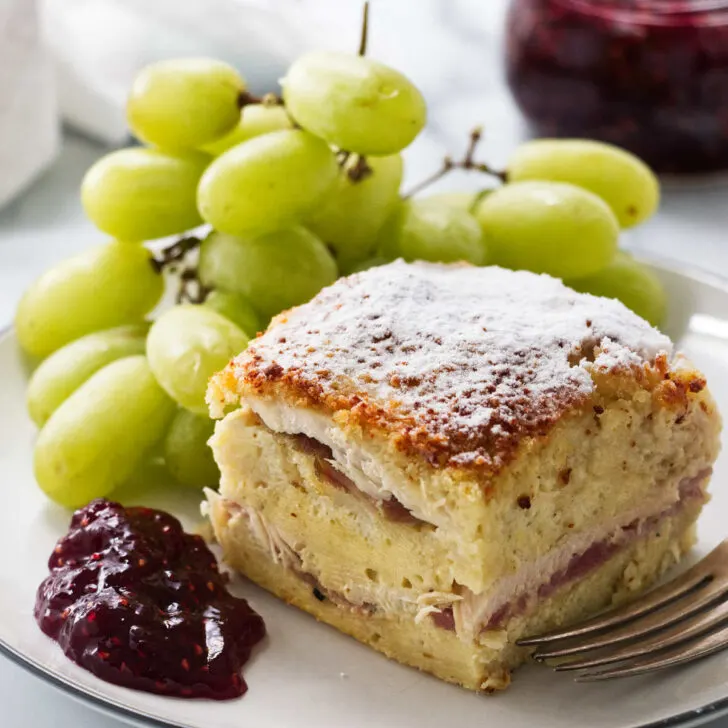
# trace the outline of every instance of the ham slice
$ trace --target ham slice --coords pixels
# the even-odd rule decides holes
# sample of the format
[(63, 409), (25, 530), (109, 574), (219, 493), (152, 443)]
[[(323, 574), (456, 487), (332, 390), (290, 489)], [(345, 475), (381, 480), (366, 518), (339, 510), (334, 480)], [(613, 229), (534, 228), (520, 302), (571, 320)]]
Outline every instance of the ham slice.
[[(661, 521), (676, 514), (689, 502), (697, 498), (705, 499), (704, 484), (710, 474), (710, 470), (706, 470), (694, 477), (686, 479), (680, 484), (678, 501), (657, 515), (633, 520), (607, 539), (590, 544), (583, 552), (574, 555), (564, 568), (552, 574), (548, 580), (539, 584), (535, 583), (528, 589), (496, 609), (484, 620), (481, 631), (497, 629), (510, 619), (525, 612), (536, 599), (546, 599), (559, 589), (586, 576), (604, 564), (619, 551), (652, 533)], [(435, 613), (430, 616), (438, 627), (454, 631), (456, 622), (452, 606), (442, 608), (441, 613)], [(470, 591), (461, 586), (460, 592), (464, 593)], [(471, 598), (478, 598), (471, 594)]]
[(292, 435), (298, 449), (314, 457), (316, 470), (318, 475), (336, 487), (366, 501), (380, 512), (387, 520), (398, 523), (414, 525), (430, 525), (414, 516), (401, 502), (394, 497), (384, 500), (377, 499), (365, 493), (348, 477), (340, 471), (332, 464), (333, 454), (331, 448), (315, 439), (302, 434)]

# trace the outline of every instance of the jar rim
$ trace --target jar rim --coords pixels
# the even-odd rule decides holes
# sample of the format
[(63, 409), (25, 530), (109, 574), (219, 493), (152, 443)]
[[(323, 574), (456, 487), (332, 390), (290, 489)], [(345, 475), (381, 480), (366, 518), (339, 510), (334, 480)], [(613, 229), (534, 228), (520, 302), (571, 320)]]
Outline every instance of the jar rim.
[(663, 24), (671, 24), (683, 22), (689, 18), (704, 18), (708, 24), (728, 22), (728, 0), (635, 0), (630, 6), (619, 0), (555, 0), (558, 4), (583, 13), (611, 20), (618, 20), (640, 25)]

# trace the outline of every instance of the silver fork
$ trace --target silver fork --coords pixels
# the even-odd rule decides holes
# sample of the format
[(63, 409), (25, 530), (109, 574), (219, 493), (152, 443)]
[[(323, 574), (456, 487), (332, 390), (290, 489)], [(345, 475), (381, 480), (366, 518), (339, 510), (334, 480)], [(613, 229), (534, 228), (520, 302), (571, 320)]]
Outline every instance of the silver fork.
[(646, 594), (636, 601), (571, 627), (520, 640), (517, 644), (537, 647), (532, 657), (539, 661), (558, 660), (553, 666), (556, 671), (586, 670), (576, 677), (577, 682), (589, 682), (638, 675), (686, 663), (707, 656), (728, 646), (728, 538), (701, 561), (672, 581)]

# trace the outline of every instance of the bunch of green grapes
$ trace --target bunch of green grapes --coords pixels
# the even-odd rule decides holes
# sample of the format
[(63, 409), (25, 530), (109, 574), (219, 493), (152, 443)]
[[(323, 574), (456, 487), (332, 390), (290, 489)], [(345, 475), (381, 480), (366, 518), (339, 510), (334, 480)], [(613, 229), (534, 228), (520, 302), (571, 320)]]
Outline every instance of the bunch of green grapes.
[[(570, 141), (537, 141), (522, 145), (512, 157), (501, 187), (487, 194), (462, 193), (414, 198), (401, 195), (402, 152), (426, 125), (426, 106), (418, 89), (402, 74), (362, 55), (315, 51), (295, 60), (282, 82), (282, 94), (254, 99), (236, 69), (213, 59), (177, 59), (154, 64), (142, 70), (131, 88), (127, 108), (129, 126), (142, 145), (107, 154), (89, 169), (81, 185), (81, 200), (89, 219), (112, 240), (62, 263), (34, 281), (17, 307), (16, 328), (21, 348), (41, 361), (28, 386), (28, 411), (40, 430), (35, 451), (35, 474), (40, 487), (56, 501), (72, 508), (127, 485), (150, 463), (183, 486), (216, 485), (219, 474), (207, 443), (214, 427), (206, 413), (205, 394), (209, 378), (226, 365), (278, 312), (306, 301), (337, 277), (397, 259), (501, 265), (561, 276), (578, 289), (618, 297), (656, 323), (665, 307), (659, 283), (629, 257), (617, 254), (619, 230), (645, 220), (657, 206), (659, 191), (653, 174), (633, 156), (604, 144)], [(190, 269), (176, 279), (167, 269), (189, 266), (189, 250), (178, 241), (159, 250), (159, 238), (188, 233), (205, 224)], [(165, 287), (193, 278), (197, 294), (157, 312)]]
[[(145, 463), (160, 464), (180, 484), (195, 487), (217, 484), (219, 474), (207, 443), (214, 426), (206, 413), (205, 394), (209, 377), (227, 364), (280, 310), (303, 302), (375, 252), (378, 234), (398, 202), (403, 168), (400, 153), (425, 124), (425, 101), (411, 82), (394, 70), (361, 56), (311, 54), (294, 63), (284, 83), (284, 102), (275, 95), (256, 100), (248, 93), (243, 77), (226, 63), (206, 58), (170, 60), (150, 65), (139, 73), (130, 91), (127, 107), (128, 124), (141, 145), (109, 153), (88, 170), (81, 185), (81, 201), (90, 220), (113, 240), (57, 265), (32, 284), (17, 307), (16, 330), (22, 349), (41, 361), (31, 377), (27, 394), (28, 411), (40, 430), (34, 456), (37, 482), (52, 499), (71, 508), (116, 490), (145, 470)], [(150, 241), (185, 233), (208, 223), (197, 257), (198, 298), (155, 312), (170, 276), (164, 274), (169, 262), (185, 263)]]

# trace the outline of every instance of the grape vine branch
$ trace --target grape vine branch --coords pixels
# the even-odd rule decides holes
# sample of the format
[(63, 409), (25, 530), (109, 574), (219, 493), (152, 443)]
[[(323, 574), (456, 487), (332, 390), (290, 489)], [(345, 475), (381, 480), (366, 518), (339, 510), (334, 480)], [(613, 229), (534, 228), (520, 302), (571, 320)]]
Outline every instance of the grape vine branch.
[(368, 39), (369, 1), (368, 0), (364, 3), (363, 10), (363, 14), (361, 34), (360, 43), (358, 51), (358, 56), (363, 56), (366, 54)]
[[(346, 174), (350, 181), (354, 183), (361, 182), (372, 174), (373, 170), (368, 164), (364, 155), (353, 155), (350, 151), (344, 150), (340, 150), (337, 154), (337, 159), (341, 168), (346, 170)], [(363, 5), (362, 23), (358, 53), (359, 56), (365, 56), (368, 44), (369, 22), (369, 4), (368, 0)], [(354, 163), (347, 166), (352, 156), (356, 156)]]
[[(495, 177), (503, 183), (507, 182), (507, 175), (505, 171), (497, 170), (484, 163), (475, 161), (475, 154), (482, 137), (482, 127), (476, 127), (471, 132), (465, 154), (461, 160), (455, 160), (449, 155), (445, 156), (441, 168), (434, 173), (417, 184), (404, 195), (402, 199), (407, 199), (420, 192), (456, 169), (481, 172)], [(487, 190), (477, 194), (481, 199)]]

